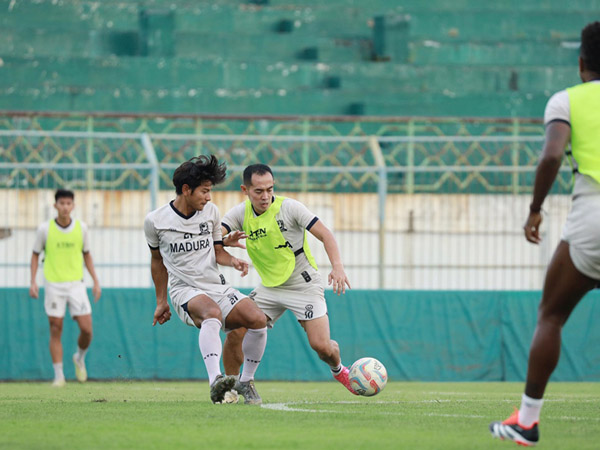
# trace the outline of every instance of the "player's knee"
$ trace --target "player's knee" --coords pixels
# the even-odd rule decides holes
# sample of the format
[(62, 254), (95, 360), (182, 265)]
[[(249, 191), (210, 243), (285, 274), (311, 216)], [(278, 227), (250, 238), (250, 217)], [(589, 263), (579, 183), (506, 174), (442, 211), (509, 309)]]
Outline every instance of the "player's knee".
[(331, 344), (331, 341), (314, 341), (310, 343), (311, 347), (318, 355), (322, 359), (329, 359), (335, 354), (335, 350)]
[(91, 340), (93, 336), (93, 332), (91, 327), (85, 327), (80, 330), (80, 332), (82, 337), (86, 339)]
[(553, 325), (561, 327), (565, 324), (568, 318), (569, 314), (563, 311), (543, 305), (540, 305), (538, 312), (538, 323)]
[(538, 319), (538, 325), (542, 325), (555, 327), (562, 328), (566, 322), (567, 316), (560, 314), (553, 313), (547, 312), (549, 313), (539, 314)]
[(217, 307), (213, 308), (211, 308), (206, 315), (205, 314), (204, 320), (211, 319), (216, 319), (220, 321), (221, 323), (223, 322), (221, 310)]
[(62, 331), (62, 324), (52, 323), (50, 325), (50, 331), (51, 335), (61, 335)]
[(196, 326), (196, 327), (200, 327), (203, 321), (210, 319), (218, 319), (221, 323), (223, 322), (220, 308), (216, 304), (203, 308), (202, 310), (198, 310), (193, 307), (188, 309), (188, 313)]
[(259, 312), (252, 314), (248, 319), (248, 320), (246, 328), (251, 329), (261, 329), (266, 327), (267, 322), (266, 317), (263, 313)]

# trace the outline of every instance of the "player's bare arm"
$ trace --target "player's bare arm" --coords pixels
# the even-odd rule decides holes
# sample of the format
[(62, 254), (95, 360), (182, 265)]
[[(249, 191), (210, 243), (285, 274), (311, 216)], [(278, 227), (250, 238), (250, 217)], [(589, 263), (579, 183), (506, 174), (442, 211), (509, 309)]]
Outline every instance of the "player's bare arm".
[(541, 208), (544, 201), (557, 175), (560, 168), (564, 151), (570, 139), (571, 133), (571, 129), (568, 124), (561, 122), (551, 122), (546, 129), (546, 138), (541, 156), (537, 167), (534, 185), (533, 198), (530, 208), (530, 212), (524, 227), (524, 231), (527, 241), (537, 244), (541, 241), (539, 230), (542, 221)]
[(39, 254), (34, 252), (32, 254), (30, 266), (31, 277), (30, 284), (29, 294), (31, 298), (38, 299), (39, 297), (39, 288), (36, 281), (36, 276), (39, 263)]
[(311, 234), (312, 234), (323, 243), (332, 267), (332, 269), (328, 277), (328, 284), (332, 285), (334, 293), (339, 295), (345, 293), (346, 285), (351, 288), (350, 284), (345, 272), (338, 245), (332, 232), (318, 219), (309, 230)]
[(94, 296), (94, 301), (97, 302), (101, 295), (101, 289), (100, 285), (95, 269), (91, 252), (84, 252), (83, 256), (85, 265), (89, 273), (93, 280), (93, 287), (92, 291)]
[(170, 320), (171, 314), (167, 298), (168, 273), (161, 256), (159, 249), (151, 249), (151, 272), (153, 281), (155, 285), (156, 299), (157, 306), (154, 313), (153, 326), (157, 323), (161, 325)]
[(237, 270), (241, 272), (241, 277), (248, 275), (249, 266), (247, 262), (243, 260), (237, 258), (227, 252), (222, 245), (216, 243), (215, 248), (216, 261), (220, 265), (233, 267)]
[(222, 234), (223, 238), (223, 245), (226, 247), (238, 247), (244, 249), (246, 248), (245, 244), (239, 240), (248, 238), (244, 231), (236, 230), (229, 232), (225, 227), (221, 227)]

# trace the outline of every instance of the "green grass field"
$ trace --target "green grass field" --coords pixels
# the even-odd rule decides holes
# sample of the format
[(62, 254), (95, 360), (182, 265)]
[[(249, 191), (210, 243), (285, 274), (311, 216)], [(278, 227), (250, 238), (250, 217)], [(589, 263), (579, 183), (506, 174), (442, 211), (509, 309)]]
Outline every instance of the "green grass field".
[[(373, 398), (354, 397), (335, 382), (312, 383), (258, 382), (257, 387), (264, 401), (263, 406), (231, 405), (212, 405), (208, 398), (207, 382), (120, 382), (69, 383), (63, 388), (52, 388), (49, 383), (0, 383), (0, 449), (61, 449), (124, 448), (165, 449), (210, 448), (301, 449), (310, 448), (345, 449), (504, 449), (517, 448), (516, 444), (492, 440), (487, 429), (489, 421), (505, 418), (520, 401), (522, 383), (409, 383), (391, 382), (381, 394)], [(549, 388), (542, 416), (540, 449), (600, 449), (600, 383), (552, 383)]]

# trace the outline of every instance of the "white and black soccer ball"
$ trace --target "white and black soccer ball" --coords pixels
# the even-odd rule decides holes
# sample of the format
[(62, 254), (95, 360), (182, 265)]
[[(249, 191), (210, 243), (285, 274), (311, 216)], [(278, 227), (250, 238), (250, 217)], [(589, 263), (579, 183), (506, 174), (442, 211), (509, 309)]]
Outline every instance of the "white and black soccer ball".
[(386, 384), (388, 379), (386, 367), (381, 362), (374, 358), (370, 357), (364, 357), (353, 363), (349, 370), (349, 379), (351, 387), (361, 396), (373, 396), (382, 391)]

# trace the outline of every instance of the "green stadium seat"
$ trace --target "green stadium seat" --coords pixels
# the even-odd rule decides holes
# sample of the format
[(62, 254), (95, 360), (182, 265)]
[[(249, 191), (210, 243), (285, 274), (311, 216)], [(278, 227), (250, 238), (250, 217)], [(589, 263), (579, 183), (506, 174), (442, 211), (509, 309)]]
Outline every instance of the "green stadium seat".
[(327, 3), (315, 0), (278, 0), (247, 2), (236, 0), (141, 0), (135, 4), (124, 0), (106, 0), (102, 2), (17, 2), (0, 10), (0, 92), (0, 107), (6, 109), (114, 111), (142, 112), (294, 114), (333, 114), (539, 116), (550, 94), (578, 82), (576, 68), (578, 35), (582, 26), (600, 11), (600, 0), (574, 0), (566, 4), (557, 0), (486, 2), (475, 0), (402, 0), (333, 0)]

